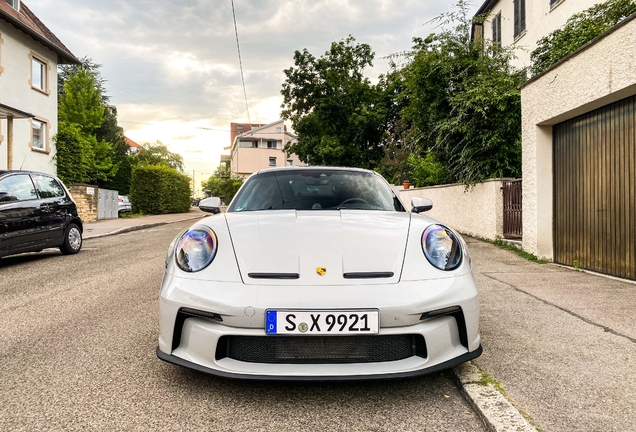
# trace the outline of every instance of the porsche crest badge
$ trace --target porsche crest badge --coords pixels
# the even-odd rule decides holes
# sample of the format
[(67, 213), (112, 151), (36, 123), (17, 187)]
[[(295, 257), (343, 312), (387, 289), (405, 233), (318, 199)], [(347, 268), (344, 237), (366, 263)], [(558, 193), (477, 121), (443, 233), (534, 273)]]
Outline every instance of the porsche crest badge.
[(326, 268), (322, 267), (317, 267), (316, 269), (316, 273), (321, 276), (324, 276), (326, 274), (327, 270)]

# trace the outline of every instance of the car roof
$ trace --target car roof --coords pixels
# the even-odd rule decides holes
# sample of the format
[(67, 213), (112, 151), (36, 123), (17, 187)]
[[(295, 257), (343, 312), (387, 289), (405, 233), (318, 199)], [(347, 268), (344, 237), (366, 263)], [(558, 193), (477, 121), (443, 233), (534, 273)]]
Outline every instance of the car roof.
[(35, 171), (27, 170), (0, 170), (0, 175), (2, 175), (12, 173), (33, 174), (38, 174), (56, 177), (55, 175), (47, 173)]
[(275, 172), (295, 170), (303, 170), (322, 171), (326, 170), (349, 171), (363, 172), (367, 173), (378, 174), (374, 171), (360, 168), (348, 167), (322, 166), (308, 166), (304, 167), (294, 166), (286, 166), (282, 167), (275, 167), (262, 169), (253, 174), (258, 174), (271, 172)]

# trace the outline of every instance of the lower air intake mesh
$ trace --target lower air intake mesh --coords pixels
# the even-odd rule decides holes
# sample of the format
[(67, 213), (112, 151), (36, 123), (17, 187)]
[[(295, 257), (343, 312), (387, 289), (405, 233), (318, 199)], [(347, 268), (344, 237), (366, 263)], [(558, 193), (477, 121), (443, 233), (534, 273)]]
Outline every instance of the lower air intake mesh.
[(424, 338), (420, 335), (393, 335), (379, 336), (372, 336), (225, 336), (220, 339), (217, 348), (217, 359), (228, 357), (240, 361), (256, 363), (291, 364), (329, 364), (386, 362), (400, 360), (415, 356), (426, 357), (426, 349)]

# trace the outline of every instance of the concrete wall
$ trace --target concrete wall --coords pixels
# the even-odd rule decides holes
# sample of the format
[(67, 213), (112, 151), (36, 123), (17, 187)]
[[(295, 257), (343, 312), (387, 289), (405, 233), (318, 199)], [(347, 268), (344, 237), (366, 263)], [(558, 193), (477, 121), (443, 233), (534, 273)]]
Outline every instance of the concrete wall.
[(80, 217), (84, 223), (90, 222), (94, 222), (98, 220), (98, 207), (99, 191), (97, 186), (85, 184), (74, 184), (70, 186), (69, 191), (77, 206), (78, 212)]
[(523, 86), (521, 92), (522, 107), (523, 175), (523, 249), (547, 259), (553, 259), (552, 144), (552, 126), (603, 106), (636, 94), (636, 17), (632, 17), (621, 25)]
[[(3, 20), (0, 20), (0, 35), (2, 39), (0, 59), (0, 103), (35, 115), (37, 119), (47, 124), (46, 149), (42, 150), (31, 148), (31, 122), (27, 119), (15, 119), (13, 123), (14, 127), (12, 169), (34, 170), (56, 175), (56, 167), (52, 159), (55, 152), (55, 147), (52, 138), (57, 132), (57, 55), (52, 51)], [(31, 58), (33, 54), (48, 64), (48, 89), (44, 92), (31, 87)], [(7, 120), (0, 120), (0, 169), (7, 169)]]
[(482, 182), (467, 190), (464, 185), (445, 185), (422, 188), (399, 190), (399, 196), (410, 212), (412, 197), (422, 197), (432, 199), (434, 208), (425, 214), (462, 233), (492, 239), (503, 237), (503, 197), (502, 190), (504, 178)]
[(526, 31), (521, 33), (515, 40), (514, 33), (514, 17), (513, 0), (500, 0), (494, 7), (484, 23), (484, 39), (492, 41), (492, 18), (501, 12), (502, 19), (501, 26), (502, 45), (516, 47), (515, 53), (517, 57), (512, 63), (516, 68), (522, 68), (530, 65), (530, 54), (537, 46), (538, 40), (564, 25), (568, 18), (577, 13), (603, 2), (598, 0), (563, 0), (551, 8), (549, 0), (526, 0)]

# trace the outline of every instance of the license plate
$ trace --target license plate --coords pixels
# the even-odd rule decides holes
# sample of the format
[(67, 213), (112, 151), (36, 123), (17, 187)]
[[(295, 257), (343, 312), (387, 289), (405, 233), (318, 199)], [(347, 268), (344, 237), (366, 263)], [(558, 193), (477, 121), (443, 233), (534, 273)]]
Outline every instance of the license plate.
[(379, 333), (379, 312), (375, 310), (316, 310), (312, 311), (266, 310), (266, 333), (273, 335), (287, 334), (306, 335), (334, 335), (375, 334)]

